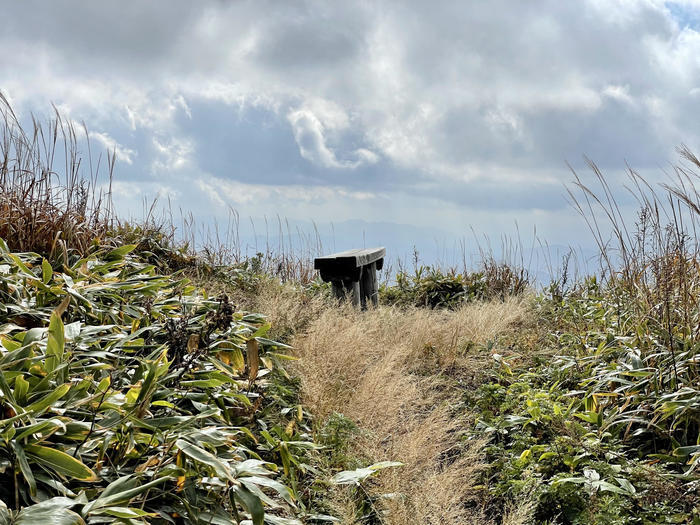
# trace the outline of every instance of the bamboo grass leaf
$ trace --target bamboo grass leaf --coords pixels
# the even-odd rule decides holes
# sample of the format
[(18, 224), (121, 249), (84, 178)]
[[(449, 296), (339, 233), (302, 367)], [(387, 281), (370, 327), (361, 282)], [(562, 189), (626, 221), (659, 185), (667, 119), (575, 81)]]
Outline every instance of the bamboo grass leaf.
[(253, 525), (264, 525), (264, 510), (260, 499), (252, 493), (249, 489), (244, 486), (238, 486), (234, 488), (234, 496), (249, 513), (253, 522)]
[(233, 473), (227, 464), (212, 454), (197, 446), (182, 439), (178, 439), (175, 443), (176, 447), (184, 453), (187, 456), (199, 463), (206, 465), (212, 468), (218, 475), (231, 481), (235, 480)]
[(72, 386), (67, 383), (58, 387), (53, 391), (43, 397), (25, 408), (26, 412), (35, 416), (40, 414), (49, 407), (62, 398), (67, 394), (71, 387)]
[(94, 472), (79, 460), (57, 449), (39, 445), (28, 445), (24, 448), (27, 454), (42, 465), (47, 467), (61, 474), (83, 481), (90, 482), (98, 479)]
[(69, 509), (77, 504), (75, 500), (63, 497), (56, 497), (29, 507), (22, 510), (13, 524), (18, 525), (85, 525), (85, 522), (80, 515)]
[(53, 372), (63, 361), (65, 345), (65, 341), (64, 326), (62, 321), (60, 315), (54, 312), (51, 317), (48, 332), (48, 338), (46, 352), (47, 357), (45, 367), (49, 373)]
[(125, 476), (111, 483), (102, 493), (100, 497), (90, 502), (83, 507), (82, 514), (86, 516), (103, 508), (122, 504), (130, 502), (133, 498), (171, 479), (169, 476), (164, 476), (144, 484), (139, 485), (138, 480), (130, 476)]
[(53, 270), (50, 263), (46, 259), (42, 259), (42, 280), (44, 284), (49, 284), (53, 275)]
[(20, 445), (18, 441), (13, 441), (12, 443), (13, 451), (15, 455), (19, 469), (28, 485), (30, 490), (30, 494), (34, 497), (37, 489), (36, 482), (32, 471), (26, 456), (24, 448)]

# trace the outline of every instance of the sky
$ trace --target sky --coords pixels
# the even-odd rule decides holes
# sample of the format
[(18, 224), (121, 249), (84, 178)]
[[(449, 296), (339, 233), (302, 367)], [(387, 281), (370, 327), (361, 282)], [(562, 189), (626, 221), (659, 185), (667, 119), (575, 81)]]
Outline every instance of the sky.
[(117, 161), (112, 195), (121, 213), (139, 215), (144, 201), (155, 197), (209, 225), (213, 219), (225, 222), (231, 208), (237, 210), (244, 228), (280, 217), (297, 227), (314, 224), (334, 250), (381, 243), (403, 256), (417, 246), (429, 258), (452, 258), (455, 247), (482, 235), (496, 240), (505, 235), (537, 236), (554, 245), (593, 245), (585, 224), (566, 200), (566, 187), (573, 179), (569, 164), (587, 181), (586, 155), (616, 184), (628, 164), (655, 183), (678, 157), (676, 149), (681, 143), (700, 150), (700, 1), (617, 0), (455, 1), (245, 1), (123, 0), (119, 2), (0, 0), (3, 15), (0, 36), (0, 88), (20, 115), (49, 116), (54, 103), (65, 117), (87, 125), (93, 145), (115, 151)]

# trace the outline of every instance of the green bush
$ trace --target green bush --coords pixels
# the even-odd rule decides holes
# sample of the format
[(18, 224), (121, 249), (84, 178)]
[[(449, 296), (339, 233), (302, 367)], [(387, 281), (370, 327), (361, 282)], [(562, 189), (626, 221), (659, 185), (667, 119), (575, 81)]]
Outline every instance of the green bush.
[(446, 271), (436, 266), (417, 266), (413, 274), (401, 270), (396, 276), (395, 283), (384, 283), (380, 288), (380, 299), (384, 304), (436, 308), (454, 308), (465, 302), (489, 299), (504, 299), (510, 296), (522, 294), (530, 283), (526, 272), (515, 269), (506, 264), (498, 264), (493, 260), (484, 261), (482, 270), (469, 273), (458, 273), (453, 269)]
[(129, 255), (134, 245), (95, 251), (59, 271), (36, 253), (13, 253), (0, 241), (0, 502), (0, 523), (34, 524), (45, 520), (54, 523), (237, 523), (246, 518), (255, 523), (292, 523), (303, 507), (293, 488), (309, 474), (304, 462), (305, 452), (316, 447), (309, 439), (301, 408), (281, 410), (288, 400), (267, 381), (284, 355), (277, 350), (284, 346), (264, 338), (269, 327), (260, 315), (235, 312), (225, 296), (213, 301), (197, 294), (187, 281), (157, 274), (153, 266)]
[(638, 316), (635, 305), (619, 301), (619, 289), (601, 286), (590, 278), (563, 297), (538, 299), (539, 320), (550, 327), (549, 344), (556, 350), (524, 357), (495, 355), (491, 381), (481, 386), (476, 393), (466, 393), (466, 402), (480, 414), (473, 433), (490, 438), (487, 454), (491, 513), (498, 517), (508, 502), (534, 499), (537, 523), (700, 523), (697, 505), (700, 495), (700, 449), (698, 399), (695, 366), (697, 347), (689, 346), (675, 354), (677, 370), (673, 370), (671, 349), (658, 344), (663, 338), (646, 319)]
[(433, 308), (444, 307), (450, 308), (456, 306), (464, 301), (483, 297), (483, 285), (478, 274), (474, 274), (466, 277), (453, 271), (443, 272), (440, 268), (433, 267), (419, 266), (413, 275), (400, 271), (396, 276), (396, 283), (392, 285), (384, 284), (380, 287), (380, 299), (384, 304), (401, 305), (410, 305)]

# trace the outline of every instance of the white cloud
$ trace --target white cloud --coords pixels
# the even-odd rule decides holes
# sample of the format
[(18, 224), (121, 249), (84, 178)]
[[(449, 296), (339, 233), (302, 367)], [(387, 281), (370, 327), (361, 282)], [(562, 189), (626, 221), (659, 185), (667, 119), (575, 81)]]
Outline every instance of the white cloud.
[(275, 206), (288, 208), (296, 206), (330, 202), (335, 199), (358, 202), (383, 200), (387, 197), (370, 192), (349, 191), (341, 187), (325, 186), (308, 186), (296, 185), (276, 186), (241, 183), (207, 175), (201, 175), (196, 181), (197, 187), (208, 195), (212, 202), (221, 207), (244, 205), (253, 206), (258, 203), (273, 202)]
[(605, 96), (632, 106), (634, 105), (634, 99), (630, 96), (629, 91), (629, 86), (627, 85), (623, 86), (619, 85), (608, 85), (602, 90), (602, 94)]
[(159, 155), (153, 160), (151, 168), (154, 173), (167, 176), (169, 172), (181, 170), (191, 165), (194, 148), (190, 140), (174, 137), (168, 137), (162, 138), (155, 135), (152, 139), (152, 145)]
[[(341, 160), (337, 158), (336, 153), (327, 146), (325, 134), (327, 128), (311, 109), (303, 108), (291, 111), (287, 116), (292, 128), (294, 136), (302, 157), (319, 166), (328, 168), (355, 169), (364, 165), (376, 163), (379, 159), (376, 154), (367, 149), (363, 148), (350, 152), (349, 156), (355, 160), (345, 159)], [(347, 126), (347, 117), (339, 112), (333, 112), (325, 111), (325, 120), (330, 123), (333, 128), (342, 128)], [(324, 109), (328, 109), (328, 105)]]
[(134, 150), (126, 147), (120, 144), (113, 138), (106, 133), (102, 132), (98, 132), (90, 131), (89, 135), (91, 139), (95, 139), (99, 143), (109, 152), (114, 154), (117, 161), (126, 163), (127, 164), (132, 164), (134, 158), (138, 153)]

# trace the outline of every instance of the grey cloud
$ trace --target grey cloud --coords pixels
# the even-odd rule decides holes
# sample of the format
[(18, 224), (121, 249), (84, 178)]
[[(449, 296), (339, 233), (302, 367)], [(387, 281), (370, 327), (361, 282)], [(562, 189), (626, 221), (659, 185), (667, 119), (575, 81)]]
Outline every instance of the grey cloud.
[[(0, 86), (28, 108), (39, 112), (51, 99), (131, 153), (132, 164), (121, 163), (117, 172), (126, 180), (146, 178), (171, 182), (186, 194), (189, 182), (203, 174), (244, 183), (277, 186), (334, 187), (414, 198), (434, 198), (448, 206), (462, 205), (466, 217), (472, 210), (490, 209), (505, 213), (528, 209), (563, 209), (562, 184), (572, 178), (564, 162), (578, 162), (584, 153), (612, 172), (626, 161), (642, 170), (664, 165), (678, 142), (700, 146), (700, 130), (696, 121), (700, 83), (700, 35), (673, 18), (660, 0), (613, 3), (600, 1), (484, 2), (364, 2), (354, 3), (241, 1), (237, 2), (31, 2), (3, 2), (6, 25), (0, 40), (5, 51), (0, 59)], [(314, 215), (315, 209), (299, 209), (300, 214)]]
[(239, 109), (225, 106), (221, 103), (203, 100), (191, 100), (191, 119), (182, 114), (177, 121), (180, 133), (195, 138), (195, 162), (204, 171), (221, 177), (233, 179), (248, 183), (273, 184), (324, 184), (321, 170), (305, 161), (300, 153), (288, 124), (283, 116), (264, 108), (253, 108)]
[(83, 2), (79, 0), (70, 0), (63, 2), (47, 2), (29, 0), (25, 2), (3, 2), (3, 13), (5, 20), (12, 21), (4, 27), (4, 38), (11, 37), (23, 39), (30, 35), (34, 46), (44, 45), (49, 47), (49, 53), (58, 53), (59, 57), (75, 66), (86, 65), (99, 66), (99, 72), (103, 73), (111, 68), (127, 66), (135, 67), (146, 66), (144, 59), (152, 66), (153, 62), (171, 56), (171, 52), (181, 40), (185, 38), (192, 25), (201, 15), (201, 8), (195, 3), (180, 1), (168, 2), (167, 9), (163, 3), (130, 1), (110, 2)]
[(369, 22), (362, 16), (365, 10), (349, 3), (345, 8), (342, 3), (334, 6), (305, 3), (294, 6), (288, 5), (278, 6), (275, 17), (270, 17), (261, 24), (259, 44), (251, 55), (253, 59), (272, 69), (324, 68), (339, 69), (366, 53), (365, 33)]

